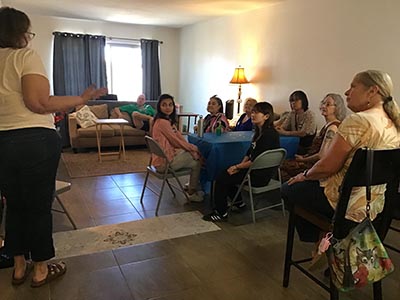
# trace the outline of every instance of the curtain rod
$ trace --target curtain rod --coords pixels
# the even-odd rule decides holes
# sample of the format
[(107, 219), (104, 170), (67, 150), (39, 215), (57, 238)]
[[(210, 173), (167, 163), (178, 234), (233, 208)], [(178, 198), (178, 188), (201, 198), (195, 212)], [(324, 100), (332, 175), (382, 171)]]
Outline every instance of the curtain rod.
[[(124, 38), (117, 37), (108, 37), (106, 38), (111, 40), (113, 39), (120, 40), (124, 40), (135, 41), (140, 42), (141, 39)], [(163, 44), (163, 41), (157, 41), (161, 44)]]

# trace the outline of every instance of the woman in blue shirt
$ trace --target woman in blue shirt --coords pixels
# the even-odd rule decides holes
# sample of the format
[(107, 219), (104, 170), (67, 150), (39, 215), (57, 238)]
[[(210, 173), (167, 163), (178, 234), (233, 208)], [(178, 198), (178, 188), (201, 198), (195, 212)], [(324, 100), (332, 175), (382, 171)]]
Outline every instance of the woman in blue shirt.
[(252, 131), (253, 127), (253, 123), (251, 119), (251, 114), (253, 107), (257, 104), (257, 100), (256, 100), (252, 98), (248, 98), (245, 100), (244, 109), (244, 113), (241, 115), (234, 128), (233, 131)]

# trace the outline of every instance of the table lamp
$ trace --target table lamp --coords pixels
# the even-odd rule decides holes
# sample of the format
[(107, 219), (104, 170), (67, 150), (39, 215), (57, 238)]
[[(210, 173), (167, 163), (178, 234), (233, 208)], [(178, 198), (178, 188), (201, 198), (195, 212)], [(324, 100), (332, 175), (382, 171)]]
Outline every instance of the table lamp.
[(238, 68), (235, 68), (234, 74), (230, 82), (230, 83), (235, 84), (239, 84), (238, 97), (237, 102), (238, 104), (237, 111), (238, 115), (240, 112), (241, 96), (241, 84), (245, 84), (249, 83), (244, 73), (244, 67), (243, 69), (240, 65)]

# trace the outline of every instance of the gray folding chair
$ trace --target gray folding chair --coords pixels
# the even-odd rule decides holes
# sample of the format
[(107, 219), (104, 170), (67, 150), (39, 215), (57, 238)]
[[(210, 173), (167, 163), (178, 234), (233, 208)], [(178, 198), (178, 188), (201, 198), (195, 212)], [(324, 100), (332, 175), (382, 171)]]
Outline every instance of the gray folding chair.
[(57, 180), (56, 181), (55, 194), (55, 198), (61, 207), (62, 210), (52, 208), (53, 211), (65, 214), (69, 220), (75, 230), (77, 227), (75, 223), (59, 197), (59, 195), (71, 189), (71, 183), (63, 181)]
[(149, 165), (148, 163), (146, 176), (141, 194), (140, 203), (143, 204), (143, 198), (149, 175), (150, 173), (162, 181), (162, 183), (156, 208), (155, 215), (158, 216), (158, 212), (164, 188), (166, 182), (175, 198), (176, 196), (174, 190), (168, 179), (175, 178), (179, 186), (180, 190), (185, 196), (188, 202), (190, 202), (187, 194), (184, 190), (184, 188), (178, 177), (190, 175), (191, 171), (191, 168), (186, 168), (175, 171), (170, 166), (170, 162), (165, 154), (163, 150), (157, 142), (152, 138), (148, 136), (145, 136), (145, 141), (150, 153), (156, 155), (165, 159), (166, 167), (164, 172), (158, 172), (152, 164), (152, 155), (150, 158)]
[[(242, 191), (248, 192), (250, 200), (250, 204), (253, 222), (255, 224), (255, 214), (264, 210), (279, 206), (281, 205), (283, 214), (285, 217), (285, 212), (284, 203), (282, 197), (280, 203), (271, 205), (256, 209), (254, 200), (252, 195), (255, 195), (279, 189), (281, 188), (281, 176), (279, 167), (286, 156), (286, 150), (282, 148), (272, 150), (268, 150), (259, 155), (252, 163), (247, 173), (242, 182), (239, 186), (238, 190), (232, 202), (231, 208), (233, 207), (239, 195)], [(271, 179), (267, 185), (259, 187), (252, 186), (251, 181), (251, 174), (256, 170), (268, 169), (270, 168), (276, 168), (277, 172), (277, 179)]]

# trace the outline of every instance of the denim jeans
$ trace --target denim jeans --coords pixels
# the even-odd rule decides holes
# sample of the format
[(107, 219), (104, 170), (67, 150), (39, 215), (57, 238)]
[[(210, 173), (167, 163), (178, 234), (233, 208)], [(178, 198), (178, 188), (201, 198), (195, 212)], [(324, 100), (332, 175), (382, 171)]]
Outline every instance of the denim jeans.
[(51, 208), (54, 195), (56, 174), (61, 152), (61, 139), (55, 130), (43, 128), (27, 128), (7, 131), (0, 131), (0, 189), (7, 200), (5, 246), (8, 253), (13, 256), (21, 255), (27, 252), (31, 252), (31, 258), (35, 261), (44, 261), (54, 257), (54, 249), (52, 237), (52, 221)]

